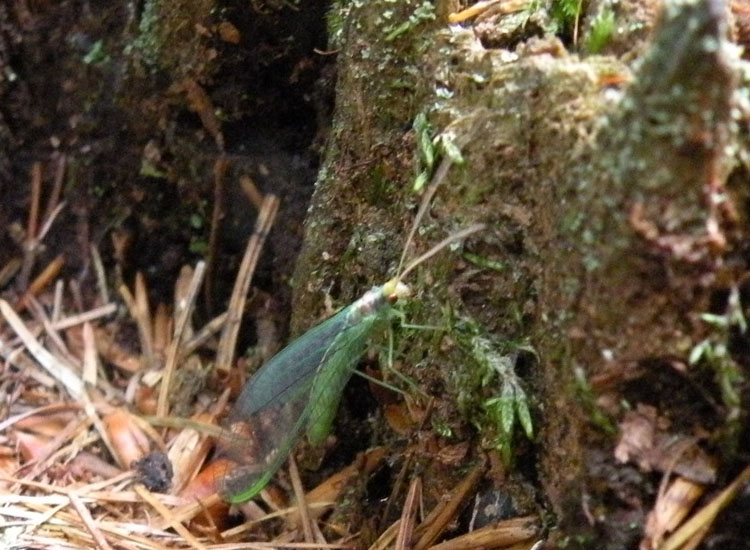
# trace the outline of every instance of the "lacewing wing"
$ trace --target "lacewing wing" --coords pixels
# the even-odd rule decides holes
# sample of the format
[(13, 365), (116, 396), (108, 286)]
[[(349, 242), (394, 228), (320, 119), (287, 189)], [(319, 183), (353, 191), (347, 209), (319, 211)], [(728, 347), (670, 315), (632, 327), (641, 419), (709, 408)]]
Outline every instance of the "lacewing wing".
[(404, 247), (399, 265), (398, 275), (381, 286), (374, 287), (357, 300), (327, 320), (314, 327), (295, 340), (273, 357), (248, 381), (228, 417), (228, 431), (234, 435), (220, 439), (218, 456), (225, 456), (240, 464), (220, 481), (222, 497), (233, 503), (244, 502), (259, 493), (286, 460), (304, 431), (312, 444), (320, 444), (329, 433), (343, 389), (353, 373), (377, 322), (388, 317), (392, 304), (409, 294), (409, 287), (401, 282), (415, 267), (449, 245), (483, 229), (484, 224), (475, 224), (449, 236), (401, 270), (412, 238), (431, 200), (453, 161), (445, 156), (424, 195)]
[(408, 287), (395, 279), (379, 287), (374, 287), (359, 299), (296, 339), (272, 358), (248, 381), (228, 417), (228, 429), (234, 436), (219, 442), (219, 454), (228, 456), (241, 465), (226, 475), (220, 484), (222, 495), (229, 502), (244, 502), (259, 493), (285, 461), (304, 430), (312, 445), (320, 444), (329, 432), (344, 388), (366, 348), (368, 339), (378, 321), (387, 317), (393, 303), (399, 298), (408, 295)]
[(450, 244), (483, 229), (484, 224), (475, 224), (448, 237), (411, 263), (399, 275), (381, 286), (373, 287), (360, 298), (330, 318), (300, 336), (267, 362), (247, 383), (230, 413), (228, 420), (228, 430), (234, 436), (220, 440), (218, 456), (227, 456), (240, 465), (224, 477), (220, 484), (222, 496), (231, 503), (244, 502), (259, 493), (285, 461), (304, 430), (313, 445), (321, 443), (329, 433), (343, 389), (353, 373), (377, 322), (388, 317), (394, 303), (410, 294), (409, 287), (401, 281), (412, 269)]

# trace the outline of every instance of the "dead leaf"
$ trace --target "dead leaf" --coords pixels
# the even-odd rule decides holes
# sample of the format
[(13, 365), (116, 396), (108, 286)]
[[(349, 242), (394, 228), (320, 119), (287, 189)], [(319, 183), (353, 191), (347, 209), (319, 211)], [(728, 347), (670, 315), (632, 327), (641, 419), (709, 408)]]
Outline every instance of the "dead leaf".
[(102, 418), (112, 445), (112, 449), (120, 466), (127, 469), (134, 462), (140, 459), (149, 452), (150, 448), (149, 442), (146, 436), (133, 420), (129, 413), (120, 408)]
[(670, 533), (682, 522), (698, 499), (704, 492), (703, 486), (687, 479), (680, 477), (671, 482), (666, 490), (659, 495), (653, 509), (647, 515), (644, 531), (644, 537), (640, 545), (640, 550), (652, 550), (660, 546), (666, 534)]
[(617, 460), (622, 463), (629, 462), (637, 464), (642, 471), (674, 472), (698, 483), (713, 483), (716, 476), (715, 460), (699, 447), (695, 438), (668, 432), (669, 424), (668, 420), (659, 416), (655, 407), (639, 404), (635, 410), (627, 412), (620, 425), (620, 438), (614, 453)]

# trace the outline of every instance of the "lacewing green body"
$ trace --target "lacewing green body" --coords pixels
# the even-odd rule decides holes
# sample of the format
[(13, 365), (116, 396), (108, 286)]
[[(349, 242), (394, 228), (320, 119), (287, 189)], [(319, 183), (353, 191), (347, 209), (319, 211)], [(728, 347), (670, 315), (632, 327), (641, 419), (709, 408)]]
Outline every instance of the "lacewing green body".
[(267, 362), (247, 383), (230, 413), (228, 420), (229, 429), (235, 436), (220, 443), (220, 453), (228, 455), (241, 464), (221, 481), (221, 493), (229, 502), (243, 502), (253, 497), (262, 490), (288, 457), (304, 430), (312, 445), (322, 444), (330, 430), (342, 392), (366, 348), (368, 340), (379, 320), (387, 319), (395, 301), (408, 295), (408, 287), (396, 278), (381, 286), (374, 287), (357, 300), (331, 317), (300, 336)]
[[(401, 282), (415, 267), (449, 245), (485, 228), (483, 224), (476, 224), (451, 235), (409, 264), (400, 274), (383, 285), (372, 288), (356, 301), (302, 335), (273, 357), (249, 380), (230, 413), (228, 423), (230, 437), (221, 439), (218, 453), (228, 456), (240, 464), (221, 481), (221, 493), (229, 502), (244, 502), (259, 493), (288, 457), (304, 430), (312, 445), (321, 444), (329, 433), (343, 391), (366, 347), (377, 321), (387, 319), (396, 300), (409, 296), (409, 287)], [(417, 215), (418, 221), (430, 199), (426, 199)], [(407, 241), (411, 240), (416, 227), (416, 222)]]
[(221, 495), (230, 502), (245, 502), (260, 492), (285, 461), (304, 431), (312, 445), (321, 444), (330, 431), (344, 387), (350, 379), (378, 321), (387, 319), (396, 300), (409, 295), (409, 288), (401, 281), (417, 266), (447, 246), (483, 229), (484, 224), (475, 224), (449, 236), (401, 270), (409, 245), (437, 187), (444, 178), (453, 160), (445, 156), (424, 195), (402, 253), (397, 276), (384, 284), (371, 289), (360, 298), (328, 319), (300, 336), (267, 362), (248, 382), (231, 411), (228, 420), (228, 430), (232, 435), (220, 439), (219, 454), (227, 456), (240, 464), (221, 481)]

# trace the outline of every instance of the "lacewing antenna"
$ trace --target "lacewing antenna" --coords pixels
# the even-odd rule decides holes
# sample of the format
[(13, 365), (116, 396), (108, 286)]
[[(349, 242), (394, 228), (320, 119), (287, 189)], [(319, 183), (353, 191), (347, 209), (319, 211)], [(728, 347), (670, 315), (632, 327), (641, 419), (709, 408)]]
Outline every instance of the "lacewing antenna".
[(486, 228), (486, 224), (478, 223), (465, 228), (450, 235), (435, 245), (429, 250), (411, 262), (406, 267), (397, 278), (399, 281), (405, 278), (413, 269), (439, 252), (446, 247), (455, 242), (462, 240), (470, 235)]
[(408, 250), (412, 242), (414, 235), (436, 192), (438, 187), (445, 178), (453, 162), (451, 159), (446, 156), (442, 160), (431, 180), (422, 198), (420, 205), (405, 243), (403, 247), (401, 257), (398, 266), (396, 279), (401, 280), (404, 275), (400, 273), (404, 264)]

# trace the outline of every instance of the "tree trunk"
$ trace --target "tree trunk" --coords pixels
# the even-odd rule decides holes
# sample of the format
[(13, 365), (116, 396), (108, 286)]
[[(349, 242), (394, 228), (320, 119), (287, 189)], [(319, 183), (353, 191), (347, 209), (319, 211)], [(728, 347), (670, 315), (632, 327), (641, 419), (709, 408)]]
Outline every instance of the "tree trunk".
[[(424, 18), (425, 4), (417, 0), (394, 4), (384, 0), (339, 5), (333, 15), (342, 32), (335, 114), (331, 137), (308, 217), (305, 244), (296, 270), (295, 326), (307, 326), (327, 294), (343, 305), (368, 286), (393, 276), (418, 197), (412, 190), (416, 166), (425, 166), (413, 120), (424, 113), (435, 134), (458, 145), (465, 163), (452, 167), (419, 233), (417, 249), (422, 251), (457, 229), (479, 221), (488, 229), (468, 240), (463, 249), (487, 260), (479, 267), (461, 255), (446, 253), (422, 267), (412, 280), (420, 306), (409, 309), (409, 322), (430, 325), (453, 323), (441, 338), (415, 338), (401, 367), (437, 396), (434, 424), (447, 425), (455, 438), (470, 436), (465, 424), (488, 428), (480, 402), (489, 395), (467, 372), (478, 368), (470, 353), (456, 352), (460, 322), (470, 321), (481, 332), (506, 343), (528, 340), (537, 359), (521, 373), (531, 391), (537, 435), (530, 447), (517, 438), (516, 465), (555, 515), (562, 534), (600, 533), (599, 548), (634, 543), (651, 501), (654, 478), (632, 487), (623, 478), (639, 475), (633, 467), (614, 463), (612, 427), (625, 413), (622, 403), (655, 405), (677, 434), (694, 435), (695, 424), (710, 427), (732, 424), (727, 400), (705, 419), (705, 402), (688, 406), (696, 391), (691, 385), (707, 383), (717, 402), (720, 374), (688, 364), (691, 351), (712, 330), (698, 320), (701, 312), (726, 312), (729, 289), (741, 287), (746, 266), (743, 258), (744, 212), (740, 212), (747, 178), (747, 83), (739, 84), (740, 63), (727, 40), (727, 9), (722, 2), (707, 0), (672, 2), (645, 48), (641, 33), (612, 42), (612, 48), (646, 49), (633, 68), (614, 57), (573, 55), (554, 37), (519, 40), (514, 51), (484, 48), (474, 30)], [(488, 433), (477, 433), (476, 448), (490, 449)], [(723, 455), (726, 476), (733, 472), (735, 455)], [(712, 449), (724, 441), (717, 431), (704, 446)], [(458, 415), (456, 404), (466, 403), (466, 392), (475, 400)]]

